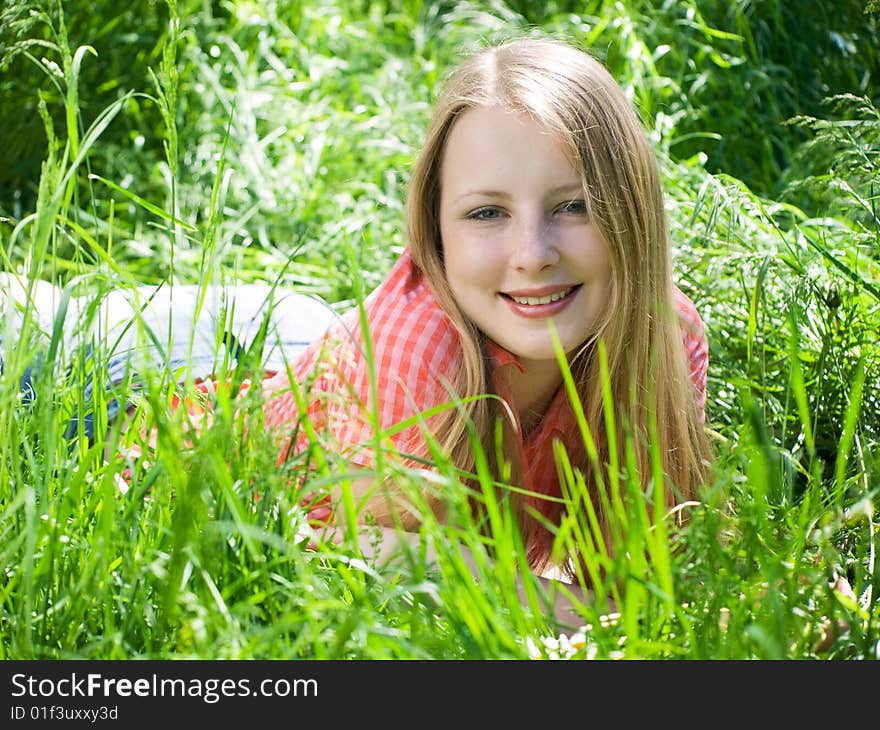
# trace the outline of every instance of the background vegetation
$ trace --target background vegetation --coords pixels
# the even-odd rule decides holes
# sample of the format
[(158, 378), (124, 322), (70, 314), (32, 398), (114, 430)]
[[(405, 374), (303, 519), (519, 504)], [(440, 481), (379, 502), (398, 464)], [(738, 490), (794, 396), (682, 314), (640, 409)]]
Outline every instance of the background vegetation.
[[(159, 427), (159, 444), (151, 460), (104, 459), (133, 435), (116, 426), (90, 444), (61, 437), (70, 414), (83, 400), (82, 386), (63, 377), (70, 355), (58, 347), (59, 333), (26, 325), (20, 338), (4, 323), (0, 398), (0, 656), (7, 658), (259, 657), (264, 658), (519, 658), (533, 656), (672, 658), (879, 658), (877, 541), (880, 303), (878, 189), (880, 185), (880, 10), (872, 2), (713, 2), (525, 2), (244, 0), (10, 1), (0, 10), (0, 236), (3, 270), (96, 294), (131, 282), (269, 280), (322, 296), (342, 311), (379, 282), (404, 244), (401, 221), (406, 182), (438, 84), (465, 48), (520, 33), (565, 36), (605, 61), (640, 109), (664, 170), (680, 287), (693, 298), (708, 327), (710, 342), (708, 423), (719, 450), (715, 482), (675, 551), (639, 520), (638, 498), (621, 514), (629, 561), (598, 558), (608, 577), (578, 626), (556, 627), (541, 614), (538, 587), (523, 607), (512, 584), (517, 565), (502, 563), (474, 587), (453, 550), (429, 567), (417, 555), (392, 571), (352, 559), (349, 543), (316, 555), (303, 550), (294, 484), (303, 474), (302, 462), (276, 466), (272, 443), (240, 438), (241, 423), (223, 398), (214, 425), (187, 449), (181, 415), (170, 414), (160, 386), (144, 408), (148, 422)], [(319, 492), (351, 474), (334, 454), (322, 454), (327, 463), (307, 484)], [(39, 351), (44, 357), (34, 403), (21, 403), (19, 379)], [(486, 556), (472, 532), (427, 524), (424, 531), (443, 541), (458, 537)], [(441, 467), (441, 487), (454, 493), (457, 477)], [(494, 540), (512, 541), (501, 514)], [(834, 588), (845, 576), (854, 592)], [(603, 596), (616, 598), (611, 617)]]

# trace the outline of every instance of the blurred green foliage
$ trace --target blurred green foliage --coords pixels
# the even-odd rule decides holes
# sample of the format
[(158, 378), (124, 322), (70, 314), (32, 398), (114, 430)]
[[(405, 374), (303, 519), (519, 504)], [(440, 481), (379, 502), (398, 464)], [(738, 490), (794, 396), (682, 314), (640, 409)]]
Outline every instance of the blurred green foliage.
[[(149, 91), (146, 69), (156, 65), (168, 19), (167, 8), (162, 0), (133, 0), (124, 4), (103, 0), (58, 3), (52, 0), (11, 0), (0, 13), (0, 126), (4, 131), (5, 144), (0, 147), (0, 213), (17, 219), (33, 209), (41, 164), (46, 156), (47, 136), (36, 109), (41, 95), (44, 99), (58, 134), (63, 137), (65, 81), (59, 70), (61, 63), (59, 46), (69, 45), (72, 50), (84, 45), (92, 46), (97, 55), (83, 64), (79, 88), (79, 123), (86, 129), (99, 113), (127, 91)], [(161, 138), (156, 133), (161, 120), (154, 105), (133, 100), (127, 107), (126, 112), (106, 134), (106, 153), (116, 159), (116, 170), (148, 174), (143, 156), (138, 148), (149, 143), (161, 150)], [(59, 37), (59, 5), (63, 10), (68, 40)]]
[[(664, 2), (655, 14), (650, 33), (652, 45), (666, 44), (671, 48), (657, 63), (659, 74), (679, 80), (682, 97), (675, 109), (679, 142), (672, 151), (681, 160), (701, 150), (707, 154), (706, 168), (711, 172), (728, 174), (746, 183), (754, 192), (776, 198), (784, 185), (782, 180), (799, 145), (808, 138), (803, 130), (785, 125), (786, 120), (799, 115), (820, 115), (825, 98), (844, 93), (866, 96), (880, 102), (880, 15), (867, 13), (863, 0), (770, 0), (725, 2), (713, 0), (691, 2)], [(707, 142), (701, 134), (718, 134), (716, 141)]]

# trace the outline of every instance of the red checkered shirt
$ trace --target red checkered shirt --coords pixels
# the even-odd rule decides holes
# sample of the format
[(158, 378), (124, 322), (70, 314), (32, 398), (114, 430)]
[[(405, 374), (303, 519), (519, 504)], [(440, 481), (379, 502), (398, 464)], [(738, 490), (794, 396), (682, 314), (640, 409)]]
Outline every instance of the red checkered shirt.
[[(413, 416), (451, 401), (446, 385), (460, 366), (459, 333), (437, 303), (427, 281), (416, 268), (407, 250), (402, 254), (383, 283), (365, 299), (363, 307), (369, 329), (375, 367), (375, 392), (372, 387), (358, 307), (348, 312), (292, 364), (291, 374), (307, 406), (308, 422), (325, 446), (361, 465), (373, 465), (376, 423), (382, 432), (391, 428), (390, 443), (401, 454), (424, 454), (424, 435)], [(544, 494), (559, 494), (553, 444), (559, 438), (570, 453), (578, 453), (579, 430), (565, 392), (561, 387), (539, 424), (522, 437), (519, 445), (528, 488)], [(687, 360), (702, 418), (705, 410), (708, 349), (703, 323), (689, 298), (676, 288), (674, 301), (679, 313)], [(293, 429), (298, 420), (297, 400), (285, 371), (266, 381), (265, 388), (271, 395), (264, 413), (268, 427)], [(490, 341), (488, 352), (493, 373), (501, 366), (516, 362), (515, 356)], [(294, 452), (301, 451), (309, 437), (302, 428), (295, 429)], [(286, 437), (280, 458), (285, 459), (293, 437)], [(393, 429), (411, 418), (413, 422), (397, 430)]]

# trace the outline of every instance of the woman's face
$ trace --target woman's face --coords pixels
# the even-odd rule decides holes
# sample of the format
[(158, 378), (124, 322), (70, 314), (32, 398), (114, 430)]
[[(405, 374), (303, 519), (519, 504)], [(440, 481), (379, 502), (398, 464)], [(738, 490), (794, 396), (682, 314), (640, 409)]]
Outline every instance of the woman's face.
[(556, 359), (548, 324), (553, 322), (565, 351), (569, 354), (594, 334), (611, 296), (611, 263), (606, 244), (588, 217), (581, 177), (565, 147), (532, 119), (495, 107), (477, 107), (464, 112), (453, 125), (448, 137), (441, 167), (440, 206), (440, 227), (446, 275), (454, 297), (464, 313), (494, 342), (511, 352), (526, 366)]

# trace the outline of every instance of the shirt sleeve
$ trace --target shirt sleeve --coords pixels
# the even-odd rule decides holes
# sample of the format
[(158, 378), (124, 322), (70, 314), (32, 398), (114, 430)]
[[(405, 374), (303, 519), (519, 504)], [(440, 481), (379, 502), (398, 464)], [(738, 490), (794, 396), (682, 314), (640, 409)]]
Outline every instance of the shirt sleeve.
[(676, 287), (674, 291), (674, 301), (679, 317), (688, 370), (696, 391), (696, 401), (701, 418), (705, 423), (705, 411), (707, 392), (708, 353), (708, 341), (704, 324), (694, 305), (690, 299)]

